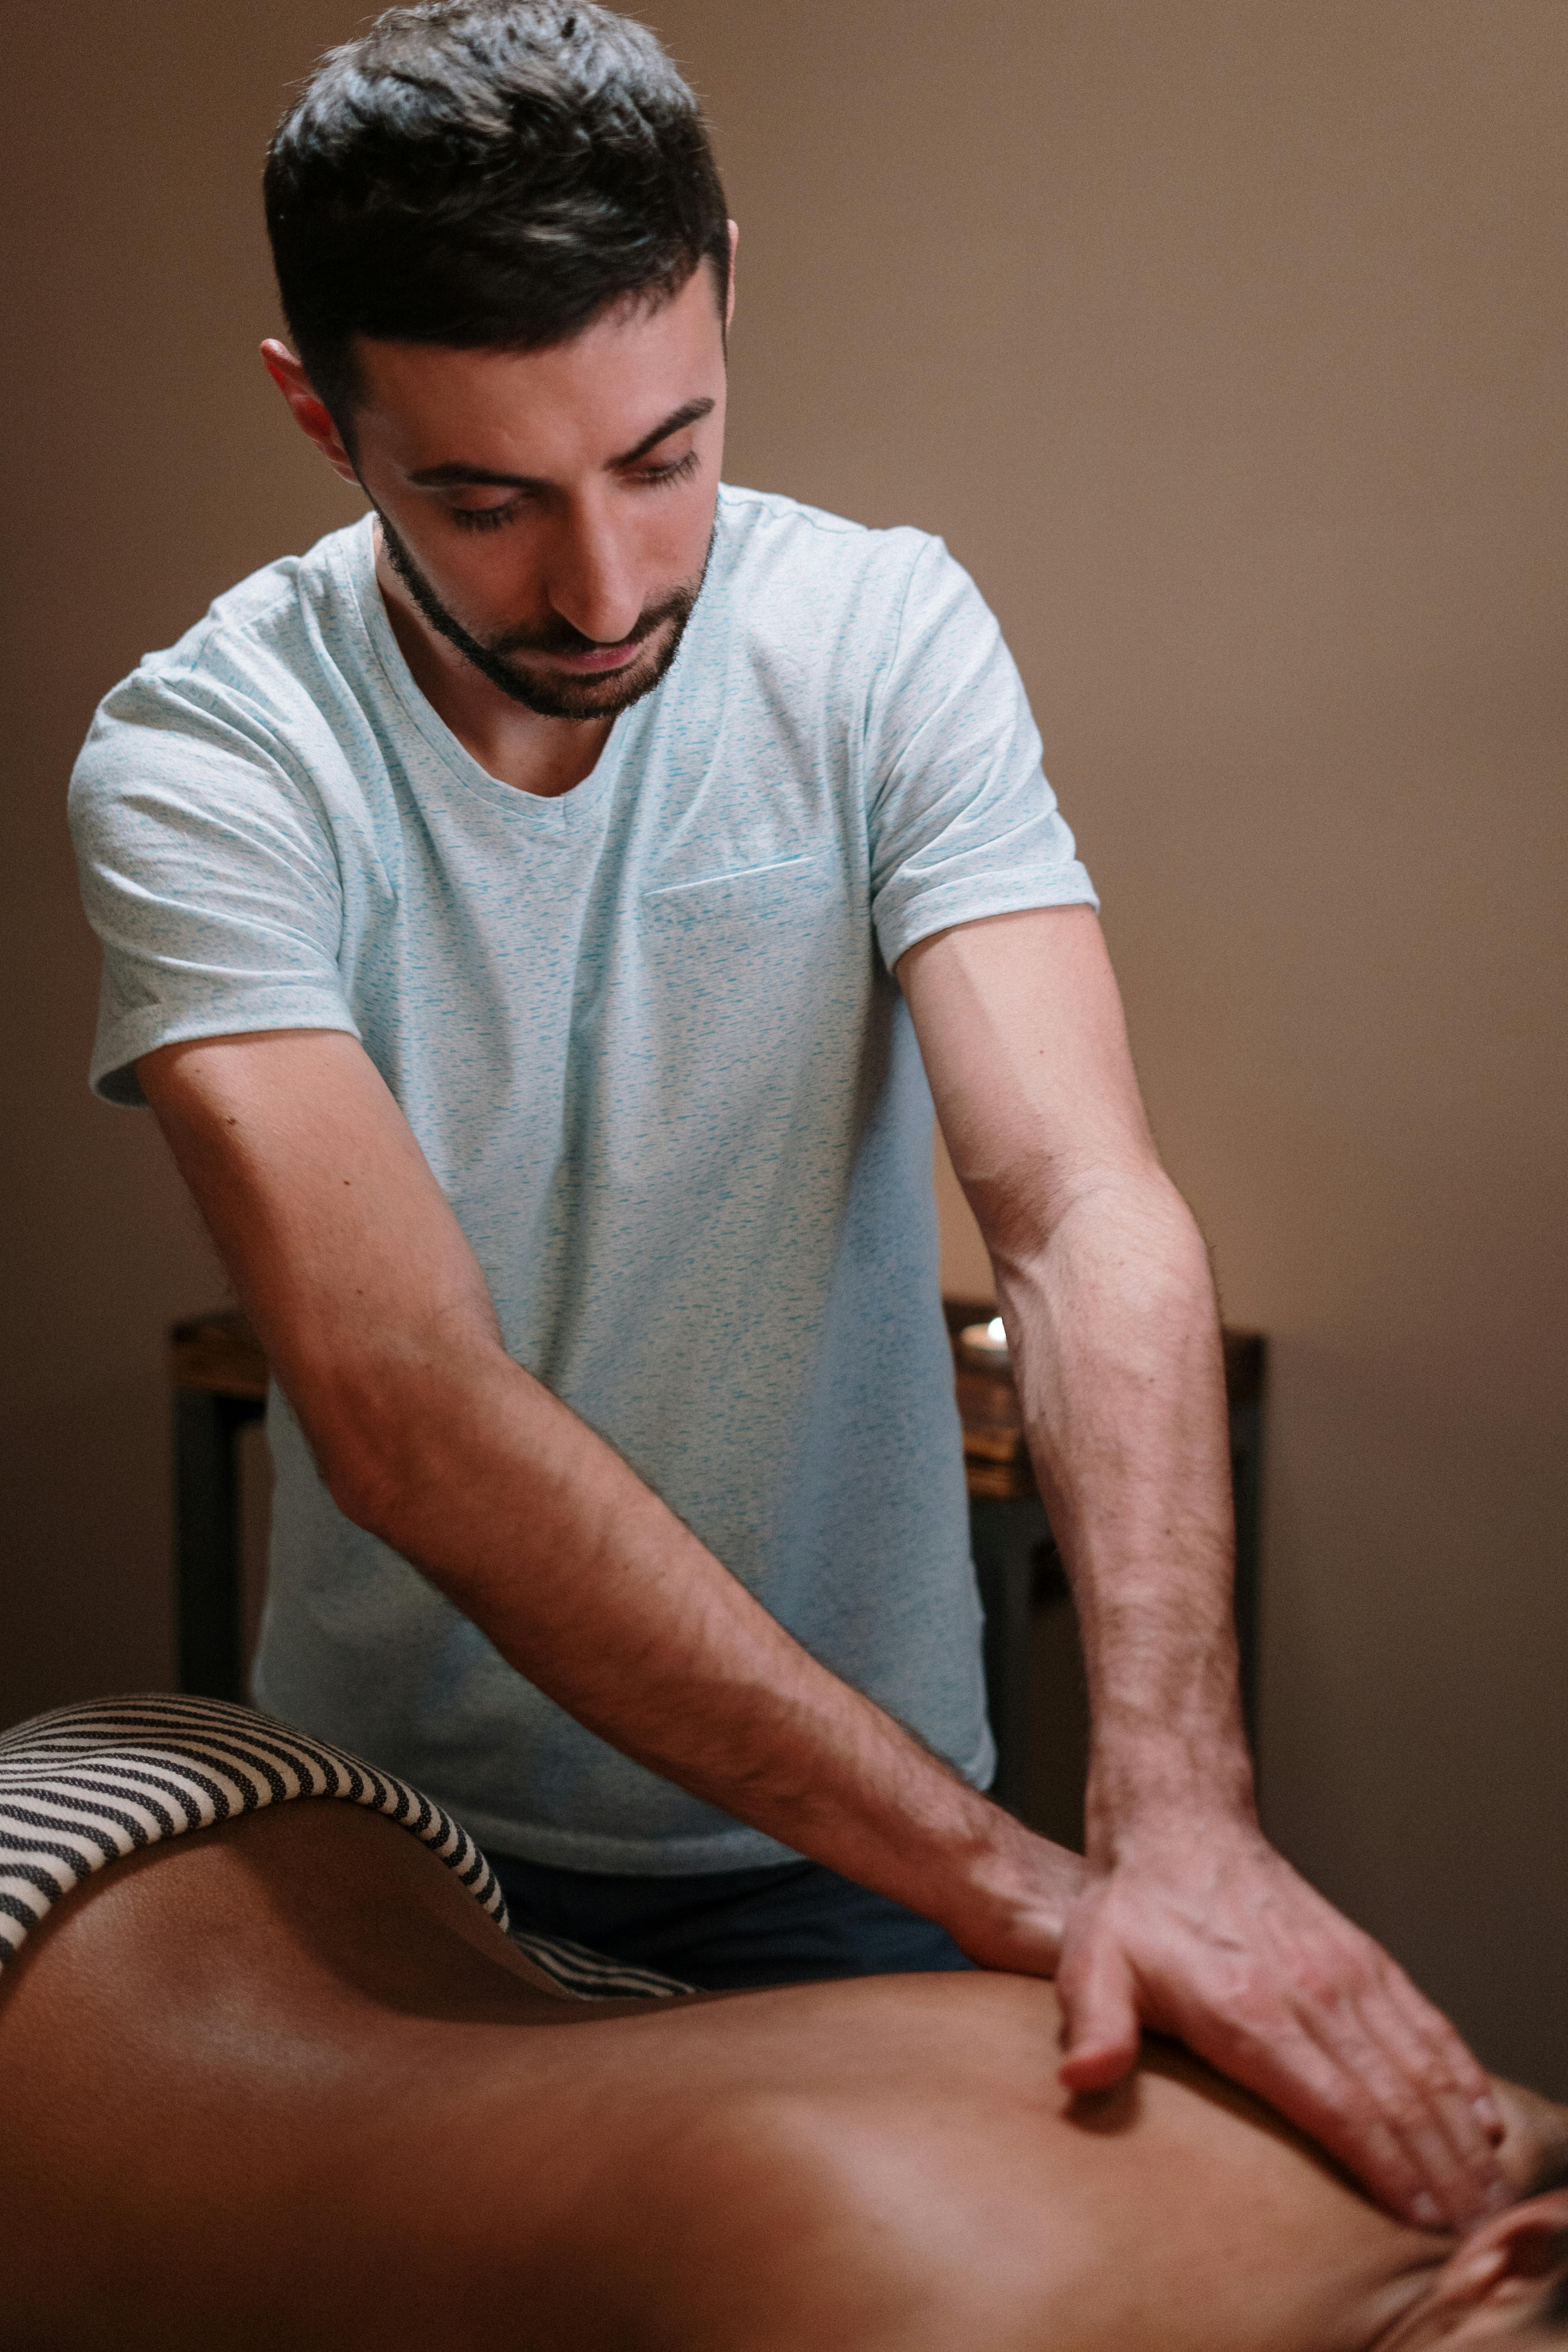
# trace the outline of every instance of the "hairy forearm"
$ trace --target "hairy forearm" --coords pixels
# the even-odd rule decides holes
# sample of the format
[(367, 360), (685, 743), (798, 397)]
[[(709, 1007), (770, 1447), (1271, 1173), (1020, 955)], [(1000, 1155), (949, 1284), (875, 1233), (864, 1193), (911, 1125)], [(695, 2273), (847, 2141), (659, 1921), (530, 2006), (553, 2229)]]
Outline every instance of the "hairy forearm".
[(796, 1849), (942, 1922), (976, 1959), (1048, 1969), (1083, 1866), (1037, 1838), (965, 1784), (882, 1711), (811, 1658), (602, 1438), (508, 1355), (479, 1268), (405, 1122), (356, 1042), (311, 1034), (174, 1045), (139, 1066), (148, 1093), (340, 1508), (412, 1561), (488, 1634), (504, 1658), (590, 1729), (651, 1769)]
[(322, 1428), (316, 1446), (342, 1506), (416, 1565), (484, 1631), (509, 1662), (585, 1726), (641, 1763), (795, 1849), (939, 1919), (968, 1945), (984, 1947), (994, 1888), (1011, 1890), (1028, 1864), (1037, 1935), (1053, 1934), (1079, 1884), (1075, 1858), (1045, 1846), (962, 1781), (883, 1711), (811, 1658), (601, 1437), (495, 1347), (469, 1345), (341, 1370), (321, 1384), (337, 1437)]
[(920, 943), (900, 964), (952, 1159), (992, 1256), (1016, 1363), (1026, 1426), (1047, 1507), (1077, 1597), (1090, 1686), (1093, 1725), (1088, 1811), (1091, 1858), (1113, 1860), (1131, 1828), (1172, 1809), (1250, 1808), (1250, 1777), (1239, 1723), (1232, 1612), (1232, 1523), (1221, 1339), (1206, 1254), (1192, 1216), (1161, 1168), (1138, 1093), (1118, 993), (1097, 922), (1076, 906), (976, 921)]
[(1003, 1221), (994, 1255), (1029, 1441), (1050, 1519), (1074, 1590), (1083, 1636), (1094, 1726), (1089, 1812), (1092, 1850), (1111, 1854), (1131, 1822), (1167, 1805), (1250, 1806), (1250, 1776), (1239, 1719), (1232, 1598), (1233, 1530), (1222, 1346), (1208, 1259), (1193, 1218), (1171, 1183), (1152, 1162), (1091, 1177), (1061, 1206), (1046, 1238), (1013, 1237)]

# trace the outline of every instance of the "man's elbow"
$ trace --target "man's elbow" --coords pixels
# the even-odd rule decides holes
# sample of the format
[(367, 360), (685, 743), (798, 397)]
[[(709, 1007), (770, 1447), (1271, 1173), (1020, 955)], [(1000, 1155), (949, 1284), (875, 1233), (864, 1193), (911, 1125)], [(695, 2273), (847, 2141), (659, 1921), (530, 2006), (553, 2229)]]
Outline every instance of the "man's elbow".
[(357, 1361), (309, 1380), (296, 1407), (321, 1477), (334, 1505), (353, 1524), (402, 1552), (415, 1550), (427, 1531), (432, 1498), (463, 1493), (470, 1472), (471, 1436), (480, 1416), (471, 1381), (455, 1376), (412, 1378), (405, 1368)]
[(1212, 1280), (1206, 1244), (1189, 1206), (1157, 1160), (1082, 1169), (1069, 1181), (998, 1188), (980, 1223), (999, 1276), (1041, 1277), (1054, 1263), (1107, 1253), (1137, 1267), (1145, 1284), (1162, 1293), (1207, 1292)]
[(353, 1525), (401, 1550), (406, 1543), (413, 1491), (424, 1482), (412, 1458), (416, 1451), (400, 1417), (383, 1408), (359, 1414), (338, 1412), (325, 1418), (300, 1416), (320, 1475), (334, 1506)]

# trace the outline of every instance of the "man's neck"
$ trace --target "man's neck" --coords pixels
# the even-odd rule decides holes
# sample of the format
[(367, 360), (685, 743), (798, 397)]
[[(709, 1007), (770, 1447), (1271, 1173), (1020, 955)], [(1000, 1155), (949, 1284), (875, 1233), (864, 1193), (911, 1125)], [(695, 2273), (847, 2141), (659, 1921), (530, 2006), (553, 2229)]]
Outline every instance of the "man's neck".
[(507, 696), (426, 623), (394, 571), (376, 531), (375, 577), (395, 640), (417, 688), (446, 725), (490, 777), (533, 796), (554, 799), (571, 791), (592, 772), (609, 738), (613, 719), (576, 720), (543, 717)]

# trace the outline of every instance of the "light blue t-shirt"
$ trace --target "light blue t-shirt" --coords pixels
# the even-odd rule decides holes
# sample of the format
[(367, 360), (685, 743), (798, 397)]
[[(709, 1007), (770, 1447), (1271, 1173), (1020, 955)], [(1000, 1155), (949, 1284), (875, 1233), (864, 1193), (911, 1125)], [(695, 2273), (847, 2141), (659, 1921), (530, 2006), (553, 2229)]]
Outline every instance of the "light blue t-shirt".
[[(939, 1299), (929, 1089), (892, 966), (921, 937), (972, 918), (1094, 898), (1040, 767), (1038, 737), (994, 618), (942, 543), (910, 529), (874, 532), (774, 496), (722, 489), (707, 583), (667, 678), (616, 722), (594, 772), (562, 798), (536, 798), (490, 778), (434, 713), (402, 660), (375, 583), (369, 519), (250, 577), (106, 697), (77, 768), (70, 803), (87, 905), (106, 952), (92, 1083), (110, 1101), (140, 1102), (132, 1064), (155, 1046), (203, 1035), (318, 1026), (356, 1035), (398, 1100), (483, 1269), (508, 1350), (605, 1434), (806, 1649), (984, 1786), (992, 1769), (950, 1354)], [(584, 1870), (679, 1873), (784, 1859), (786, 1849), (618, 1754), (526, 1682), (432, 1584), (332, 1505), (288, 1405), (275, 1391), (268, 1423), (278, 1471), (269, 1588), (255, 1683), (260, 1704), (425, 1787), (495, 1850)]]

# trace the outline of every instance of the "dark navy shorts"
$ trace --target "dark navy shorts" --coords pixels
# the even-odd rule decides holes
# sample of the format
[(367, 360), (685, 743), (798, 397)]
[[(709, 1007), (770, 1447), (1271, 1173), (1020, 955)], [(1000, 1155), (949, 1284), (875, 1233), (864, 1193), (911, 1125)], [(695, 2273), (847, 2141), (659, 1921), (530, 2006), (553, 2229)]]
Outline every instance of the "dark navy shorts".
[(513, 1928), (569, 1940), (614, 1959), (666, 1974), (701, 1990), (729, 1990), (882, 1974), (965, 1970), (973, 1966), (944, 1930), (904, 1907), (810, 1861), (668, 1877), (579, 1872), (491, 1853), (489, 1858), (504, 1893)]

